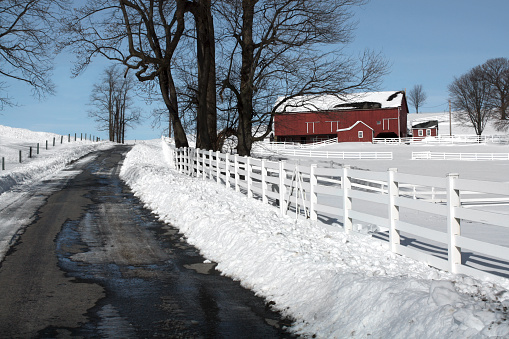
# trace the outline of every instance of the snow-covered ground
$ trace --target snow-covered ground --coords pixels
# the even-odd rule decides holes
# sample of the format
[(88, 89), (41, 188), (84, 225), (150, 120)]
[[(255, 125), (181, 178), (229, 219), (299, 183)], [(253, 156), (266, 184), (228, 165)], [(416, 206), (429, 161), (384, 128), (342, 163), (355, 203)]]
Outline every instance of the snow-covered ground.
[(386, 244), (370, 237), (357, 234), (347, 235), (341, 232), (330, 232), (307, 221), (297, 221), (288, 217), (280, 217), (276, 209), (211, 182), (182, 175), (171, 169), (161, 156), (161, 145), (152, 142), (136, 146), (127, 156), (120, 175), (131, 187), (137, 196), (164, 221), (178, 227), (189, 242), (199, 248), (206, 258), (218, 263), (217, 269), (226, 275), (241, 281), (243, 285), (272, 302), (275, 308), (297, 320), (291, 331), (301, 334), (323, 338), (337, 337), (428, 338), (458, 338), (509, 335), (509, 323), (506, 319), (509, 302), (509, 281), (502, 278), (496, 281), (481, 281), (469, 277), (442, 272), (410, 259), (390, 253)]
[[(493, 336), (508, 337), (509, 279), (484, 281), (440, 271), (419, 262), (391, 253), (386, 243), (365, 235), (328, 231), (308, 221), (279, 216), (277, 209), (211, 182), (178, 174), (172, 170), (162, 155), (161, 140), (138, 143), (127, 156), (122, 167), (121, 175), (135, 193), (160, 219), (177, 227), (190, 244), (196, 245), (207, 259), (218, 263), (217, 267), (222, 273), (235, 279), (265, 298), (277, 309), (296, 320), (291, 330), (300, 334), (322, 338), (366, 337), (385, 338), (476, 338)], [(396, 157), (393, 163), (381, 164), (376, 161), (360, 162), (359, 166), (399, 167), (399, 172), (408, 172), (403, 164), (409, 162), (408, 169), (441, 174), (445, 162), (411, 161), (403, 155), (408, 149), (403, 150), (400, 162)], [(455, 162), (450, 168), (464, 177), (470, 178), (487, 169), (503, 182), (507, 167), (492, 167), (496, 162)], [(63, 152), (52, 155), (45, 153), (31, 162), (44, 161), (43, 157), (64, 163), (68, 158), (57, 159)], [(39, 180), (51, 172), (44, 166), (39, 166), (38, 179), (34, 174), (30, 180)], [(90, 144), (91, 149), (110, 146), (106, 144)], [(0, 194), (0, 204), (7, 200), (3, 198), (13, 191)], [(22, 172), (27, 163), (15, 169)], [(13, 175), (0, 172), (0, 181), (6, 175)], [(357, 148), (364, 145), (342, 145)], [(465, 170), (475, 166), (477, 170)]]
[[(82, 140), (74, 141), (73, 137), (69, 143), (66, 135), (64, 139), (61, 144), (61, 136), (53, 133), (35, 132), (29, 130), (16, 128), (0, 125), (0, 158), (5, 158), (5, 171), (0, 170), (0, 194), (8, 190), (15, 185), (22, 183), (27, 183), (36, 180), (40, 180), (44, 177), (60, 170), (73, 160), (75, 160), (92, 151), (105, 146), (105, 143), (97, 143), (86, 140)], [(32, 158), (28, 158), (29, 146), (32, 146)], [(40, 146), (39, 154), (36, 154), (36, 146), (38, 142)], [(19, 162), (19, 151), (22, 150), (22, 163)], [(55, 138), (55, 146), (53, 146), (53, 138)], [(46, 141), (48, 141), (48, 149), (46, 149)]]

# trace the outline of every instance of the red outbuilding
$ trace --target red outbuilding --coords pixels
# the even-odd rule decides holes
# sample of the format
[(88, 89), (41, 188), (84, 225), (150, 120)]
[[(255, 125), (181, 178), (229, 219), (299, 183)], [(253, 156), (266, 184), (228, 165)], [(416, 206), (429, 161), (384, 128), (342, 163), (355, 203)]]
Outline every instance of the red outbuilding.
[(280, 106), (274, 118), (274, 133), (277, 141), (308, 143), (337, 138), (339, 142), (371, 142), (373, 138), (386, 138), (407, 137), (406, 131), (408, 108), (404, 91), (396, 92), (378, 92), (360, 93), (345, 95), (316, 95), (293, 98), (289, 100), (279, 99), (278, 103)]
[(416, 138), (423, 137), (421, 138), (428, 137), (436, 137), (438, 134), (438, 121), (436, 120), (432, 120), (428, 121), (416, 123), (412, 125), (412, 129), (413, 137)]

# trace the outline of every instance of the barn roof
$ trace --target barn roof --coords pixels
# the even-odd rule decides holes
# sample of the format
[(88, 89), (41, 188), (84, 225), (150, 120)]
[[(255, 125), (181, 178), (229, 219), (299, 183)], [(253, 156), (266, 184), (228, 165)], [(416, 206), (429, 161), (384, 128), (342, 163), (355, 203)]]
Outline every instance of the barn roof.
[(438, 121), (436, 120), (428, 120), (430, 121), (421, 122), (412, 124), (412, 128), (437, 128), (438, 126)]
[[(278, 113), (287, 112), (291, 113), (330, 110), (372, 109), (375, 108), (396, 108), (402, 106), (404, 95), (404, 91), (384, 91), (382, 92), (370, 92), (347, 94), (327, 94), (299, 96), (289, 100), (276, 109)], [(285, 98), (279, 97), (276, 103), (279, 103)]]

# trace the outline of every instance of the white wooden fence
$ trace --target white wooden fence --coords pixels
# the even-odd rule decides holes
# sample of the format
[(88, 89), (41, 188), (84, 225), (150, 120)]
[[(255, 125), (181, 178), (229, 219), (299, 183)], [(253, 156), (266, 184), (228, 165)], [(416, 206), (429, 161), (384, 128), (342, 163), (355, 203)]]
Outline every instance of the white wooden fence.
[(489, 135), (485, 136), (471, 135), (440, 135), (431, 137), (431, 136), (399, 138), (373, 138), (373, 144), (399, 144), (403, 143), (410, 144), (476, 144), (484, 143), (507, 144), (509, 143), (509, 135)]
[(426, 151), (424, 152), (412, 152), (412, 160), (463, 160), (474, 161), (497, 160), (509, 160), (509, 153), (463, 153), (441, 152), (436, 152)]
[[(462, 203), (462, 192), (509, 201), (509, 183), (478, 181), (460, 179), (457, 174), (450, 174), (444, 178), (440, 178), (399, 173), (395, 168), (384, 172), (376, 172), (352, 169), (347, 166), (340, 168), (323, 168), (313, 165), (306, 167), (284, 162), (277, 162), (196, 149), (186, 148), (173, 151), (175, 168), (181, 173), (215, 181), (230, 188), (278, 207), (282, 216), (287, 214), (309, 218), (314, 221), (336, 219), (346, 232), (352, 232), (358, 224), (376, 225), (381, 229), (388, 229), (388, 237), (391, 251), (422, 261), (432, 266), (452, 272), (484, 277), (492, 274), (472, 267), (462, 262), (462, 253), (473, 253), (509, 263), (509, 247), (490, 243), (462, 235), (462, 222), (477, 226), (479, 234), (483, 233), (483, 227), (501, 227), (505, 232), (509, 232), (509, 210), (503, 205), (500, 211), (485, 210), (478, 206), (473, 208)], [(412, 237), (438, 244), (446, 250), (446, 256), (436, 255), (405, 244), (401, 237), (408, 238)], [(442, 199), (423, 199), (416, 195), (416, 186), (422, 191), (443, 193)], [(433, 217), (430, 224), (425, 222), (421, 216), (415, 217), (415, 210)]]
[(260, 156), (269, 155), (274, 155), (306, 157), (316, 158), (339, 159), (371, 160), (393, 160), (393, 152), (348, 152), (326, 151), (321, 151), (301, 149), (280, 149), (268, 150), (260, 147), (252, 152)]

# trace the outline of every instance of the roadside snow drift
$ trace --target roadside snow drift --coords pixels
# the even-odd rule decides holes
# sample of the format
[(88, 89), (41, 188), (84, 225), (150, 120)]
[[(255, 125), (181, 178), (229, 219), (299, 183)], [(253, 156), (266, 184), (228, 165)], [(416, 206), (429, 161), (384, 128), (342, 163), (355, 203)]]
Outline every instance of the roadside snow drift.
[(136, 145), (126, 156), (120, 175), (144, 203), (162, 220), (180, 229), (190, 243), (198, 247), (206, 258), (218, 263), (217, 268), (223, 274), (238, 280), (246, 287), (270, 301), (274, 308), (296, 320), (290, 331), (307, 336), (315, 335), (321, 338), (367, 337), (398, 338), (420, 337), (433, 338), (461, 338), (509, 335), (509, 323), (507, 319), (509, 296), (507, 280), (500, 279), (500, 285), (439, 271), (419, 262), (391, 253), (384, 242), (359, 234), (346, 235), (342, 232), (329, 232), (308, 221), (296, 221), (288, 217), (280, 217), (277, 209), (211, 182), (182, 175), (169, 168), (164, 158), (160, 141)]
[[(40, 179), (50, 174), (52, 174), (62, 169), (71, 162), (95, 150), (101, 149), (105, 147), (111, 147), (111, 145), (104, 143), (95, 143), (91, 141), (73, 141), (69, 143), (67, 141), (60, 145), (60, 135), (42, 132), (34, 132), (29, 130), (9, 127), (0, 125), (0, 157), (4, 157), (6, 162), (6, 171), (0, 171), (0, 194), (9, 190), (15, 185), (29, 182)], [(26, 159), (26, 154), (23, 155), (23, 161), (20, 165), (18, 152), (21, 150), (25, 153), (28, 148), (27, 144), (34, 147), (32, 159)], [(57, 141), (55, 146), (50, 146), (48, 150), (43, 149), (44, 142), (48, 140), (51, 145), (54, 137)], [(40, 143), (41, 148), (39, 156), (35, 154), (35, 144)]]

